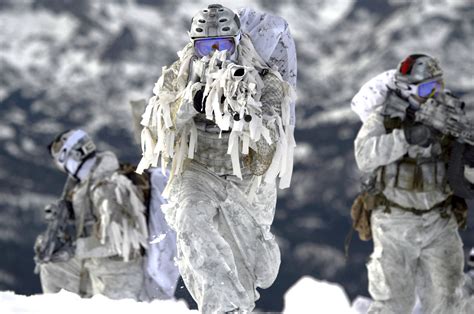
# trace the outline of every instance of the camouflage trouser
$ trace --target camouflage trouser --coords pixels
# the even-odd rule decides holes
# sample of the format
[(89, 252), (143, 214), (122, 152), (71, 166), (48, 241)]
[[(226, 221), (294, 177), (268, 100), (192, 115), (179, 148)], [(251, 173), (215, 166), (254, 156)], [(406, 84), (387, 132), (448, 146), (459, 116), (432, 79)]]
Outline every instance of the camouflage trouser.
[(250, 180), (241, 180), (233, 176), (220, 177), (191, 161), (182, 175), (176, 177), (173, 183), (168, 206), (163, 207), (167, 221), (177, 231), (178, 266), (186, 286), (196, 301), (201, 312), (206, 313), (220, 313), (237, 309), (249, 311), (253, 309), (258, 296), (257, 287), (268, 288), (277, 276), (280, 263), (280, 253), (270, 229), (274, 214), (276, 198), (276, 190), (274, 185), (262, 185), (253, 201), (248, 201), (248, 191)]
[(139, 258), (126, 263), (120, 259), (110, 257), (108, 258), (90, 258), (81, 260), (74, 258), (66, 262), (56, 263), (48, 263), (40, 265), (40, 277), (43, 290), (44, 293), (55, 293), (63, 289), (76, 293), (82, 296), (87, 297), (98, 294), (104, 295), (112, 299), (130, 298), (138, 300), (142, 292), (143, 282), (143, 259)]
[(83, 262), (77, 258), (73, 258), (66, 262), (45, 263), (40, 265), (40, 277), (43, 293), (56, 293), (63, 289), (80, 295), (83, 297), (90, 297), (92, 293), (92, 289), (90, 285), (89, 275), (83, 266)]
[(443, 218), (437, 209), (419, 216), (401, 209), (392, 207), (390, 213), (384, 211), (382, 207), (373, 211), (371, 219), (374, 249), (368, 264), (369, 291), (374, 301), (367, 313), (402, 314), (411, 313), (415, 303), (415, 296), (419, 296), (424, 313), (436, 314), (449, 314), (474, 313), (471, 308), (473, 303), (462, 296), (461, 288), (463, 283), (463, 263), (464, 259), (461, 240), (457, 230), (458, 226), (454, 214), (447, 218)]

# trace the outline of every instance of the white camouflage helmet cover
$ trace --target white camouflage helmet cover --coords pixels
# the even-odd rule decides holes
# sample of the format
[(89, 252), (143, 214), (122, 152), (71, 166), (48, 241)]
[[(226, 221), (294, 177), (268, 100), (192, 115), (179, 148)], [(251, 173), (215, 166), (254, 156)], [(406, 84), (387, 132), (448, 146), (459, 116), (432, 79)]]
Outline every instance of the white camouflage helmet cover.
[(51, 143), (48, 147), (51, 155), (57, 167), (62, 170), (74, 176), (75, 176), (83, 163), (87, 159), (96, 151), (96, 147), (92, 140), (85, 131), (78, 129), (80, 130), (72, 130), (66, 131), (58, 135)]
[(234, 37), (240, 34), (240, 20), (237, 14), (233, 11), (219, 4), (211, 4), (206, 8), (199, 11), (193, 18), (189, 35), (192, 40), (211, 37)]
[(437, 78), (441, 78), (443, 74), (441, 68), (437, 59), (428, 55), (424, 54), (412, 54), (399, 63), (396, 74), (397, 81), (409, 84), (415, 84), (431, 79)]

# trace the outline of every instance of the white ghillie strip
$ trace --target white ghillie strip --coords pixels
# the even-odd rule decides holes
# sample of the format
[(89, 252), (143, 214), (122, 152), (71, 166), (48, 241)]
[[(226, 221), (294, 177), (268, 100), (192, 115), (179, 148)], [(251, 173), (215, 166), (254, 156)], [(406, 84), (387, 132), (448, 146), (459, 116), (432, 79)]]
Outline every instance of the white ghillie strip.
[(134, 250), (138, 250), (140, 247), (140, 243), (137, 231), (135, 230), (130, 230), (129, 228), (129, 242), (131, 246)]
[[(142, 125), (146, 125), (150, 124), (150, 123), (152, 116), (153, 106), (148, 105), (148, 107), (147, 105), (144, 114), (143, 112), (141, 123)], [(152, 102), (154, 102), (156, 97), (155, 96), (150, 99), (149, 103)]]
[(272, 161), (264, 176), (264, 181), (268, 183), (276, 182), (275, 181), (276, 177), (278, 176), (278, 171), (279, 171), (282, 152), (282, 150), (281, 145), (277, 145)]
[(115, 188), (115, 196), (118, 204), (123, 204), (123, 202), (122, 195), (124, 191), (123, 192), (118, 184)]
[(280, 175), (281, 178), (279, 186), (280, 189), (289, 188), (291, 180), (293, 171), (293, 165), (294, 151), (296, 144), (294, 137), (294, 126), (292, 125), (287, 126), (286, 137), (287, 137), (286, 142), (288, 143), (287, 152), (284, 162), (286, 165), (285, 170)]
[(229, 148), (228, 152), (231, 156), (232, 165), (233, 169), (233, 174), (239, 178), (242, 179), (241, 168), (240, 168), (239, 147), (239, 140), (238, 135), (237, 135), (233, 132), (232, 132), (229, 138)]
[(165, 239), (166, 235), (166, 233), (162, 233), (156, 236), (154, 236), (153, 240), (152, 240), (148, 243), (152, 244), (156, 244), (159, 243)]
[(108, 231), (109, 240), (111, 244), (111, 245), (118, 254), (121, 255), (123, 254), (121, 243), (123, 242), (122, 239), (121, 229), (119, 225), (114, 220), (110, 225)]
[(250, 138), (249, 136), (245, 134), (243, 137), (242, 146), (242, 154), (247, 155), (248, 155), (249, 151), (249, 146)]
[(109, 200), (105, 198), (102, 202), (101, 206), (99, 207), (100, 217), (100, 231), (99, 236), (101, 245), (106, 243), (107, 233), (107, 226), (109, 225), (110, 221), (110, 211)]
[(142, 153), (142, 158), (139, 164), (138, 164), (136, 172), (140, 174), (142, 174), (144, 170), (148, 168), (151, 164), (153, 160), (153, 150), (148, 148), (154, 147), (155, 145), (155, 141), (154, 141), (150, 132), (148, 128), (144, 128), (142, 129), (141, 138)]
[(122, 245), (122, 256), (125, 262), (127, 262), (129, 261), (130, 249), (130, 243), (128, 227), (128, 222), (126, 218), (124, 216), (122, 219), (122, 232), (123, 236)]
[(178, 161), (175, 172), (175, 175), (180, 174), (183, 167), (184, 162), (186, 154), (187, 149), (188, 151), (187, 137), (183, 135), (187, 133), (188, 130), (183, 130), (179, 140), (179, 147), (177, 153), (175, 157)]
[(195, 124), (193, 120), (191, 120), (190, 123), (191, 124), (190, 129), (189, 147), (188, 154), (188, 158), (192, 159), (194, 158), (194, 154), (197, 148), (197, 130)]

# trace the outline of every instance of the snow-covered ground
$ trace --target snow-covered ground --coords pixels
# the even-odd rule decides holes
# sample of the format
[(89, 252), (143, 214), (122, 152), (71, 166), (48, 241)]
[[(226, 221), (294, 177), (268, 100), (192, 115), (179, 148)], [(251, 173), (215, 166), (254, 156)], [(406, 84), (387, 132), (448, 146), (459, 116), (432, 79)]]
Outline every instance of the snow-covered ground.
[(175, 314), (186, 313), (198, 313), (198, 311), (189, 310), (184, 301), (167, 301), (157, 300), (149, 303), (143, 302), (137, 302), (131, 299), (117, 300), (112, 300), (100, 294), (89, 299), (82, 299), (77, 295), (67, 291), (63, 290), (56, 294), (39, 294), (31, 296), (18, 295), (10, 291), (4, 292), (0, 292), (0, 313), (5, 314), (18, 313), (59, 314), (66, 313), (70, 314), (81, 313), (138, 313), (142, 314), (171, 313)]
[[(158, 300), (148, 303), (135, 301), (130, 299), (120, 300), (112, 300), (100, 295), (94, 297), (90, 299), (83, 299), (72, 293), (63, 290), (59, 293), (53, 294), (27, 296), (19, 295), (9, 291), (0, 293), (0, 313), (5, 314), (19, 313), (58, 314), (66, 313), (70, 314), (99, 313), (138, 313), (142, 314), (171, 313), (175, 314), (186, 313), (199, 313), (195, 310), (189, 310), (185, 302), (181, 300), (177, 301), (164, 301)], [(303, 277), (290, 288), (285, 295), (285, 305), (283, 313), (288, 314), (303, 314), (308, 313), (331, 314), (355, 314), (364, 313), (369, 302), (365, 299), (358, 300), (354, 310), (344, 290), (340, 285), (318, 280), (311, 277)]]

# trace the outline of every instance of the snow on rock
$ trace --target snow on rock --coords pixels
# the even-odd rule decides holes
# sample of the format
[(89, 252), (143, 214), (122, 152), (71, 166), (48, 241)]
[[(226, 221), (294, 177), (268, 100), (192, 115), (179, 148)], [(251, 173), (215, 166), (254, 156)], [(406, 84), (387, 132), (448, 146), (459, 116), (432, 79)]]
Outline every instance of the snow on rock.
[(94, 296), (90, 299), (82, 299), (77, 295), (67, 291), (63, 290), (56, 294), (42, 294), (29, 296), (17, 295), (12, 291), (0, 292), (0, 313), (5, 314), (20, 313), (55, 314), (61, 314), (66, 313), (70, 314), (99, 313), (115, 313), (113, 314), (128, 313), (152, 314), (161, 313), (171, 313), (175, 314), (186, 313), (198, 313), (196, 310), (190, 311), (184, 301), (158, 300), (149, 303), (145, 302), (137, 302), (131, 299), (113, 300), (101, 295)]
[(320, 281), (308, 276), (304, 276), (291, 287), (286, 293), (284, 297), (285, 303), (284, 314), (302, 314), (307, 313), (330, 314), (338, 313), (339, 314), (358, 314), (351, 307), (350, 302), (342, 286), (324, 281)]

